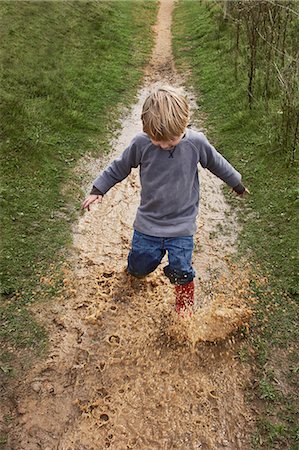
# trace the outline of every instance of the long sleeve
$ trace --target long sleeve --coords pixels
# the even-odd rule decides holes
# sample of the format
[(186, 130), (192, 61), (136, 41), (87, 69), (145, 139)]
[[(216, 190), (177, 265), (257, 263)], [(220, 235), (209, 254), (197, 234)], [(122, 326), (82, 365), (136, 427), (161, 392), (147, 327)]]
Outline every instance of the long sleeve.
[(203, 168), (207, 168), (211, 172), (233, 188), (238, 185), (241, 181), (241, 174), (211, 145), (205, 136), (201, 132), (201, 142), (200, 161), (199, 161)]
[(137, 145), (135, 139), (133, 139), (129, 146), (125, 150), (120, 157), (116, 159), (94, 180), (93, 185), (96, 188), (103, 194), (107, 193), (114, 185), (120, 182), (127, 177), (130, 173), (132, 168), (138, 167), (140, 160), (140, 150)]
[(90, 195), (99, 195), (103, 196), (103, 193), (100, 191), (94, 186), (93, 186), (90, 192)]

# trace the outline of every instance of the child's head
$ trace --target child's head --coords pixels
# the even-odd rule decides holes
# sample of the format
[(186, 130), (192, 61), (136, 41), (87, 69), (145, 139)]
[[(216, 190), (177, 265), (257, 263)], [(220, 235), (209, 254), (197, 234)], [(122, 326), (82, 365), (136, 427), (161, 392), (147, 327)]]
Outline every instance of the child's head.
[(159, 88), (148, 96), (143, 105), (142, 113), (141, 117), (143, 125), (143, 131), (146, 132), (153, 141), (164, 142), (171, 141), (181, 136), (189, 122), (189, 106), (184, 96), (180, 94), (171, 88)]

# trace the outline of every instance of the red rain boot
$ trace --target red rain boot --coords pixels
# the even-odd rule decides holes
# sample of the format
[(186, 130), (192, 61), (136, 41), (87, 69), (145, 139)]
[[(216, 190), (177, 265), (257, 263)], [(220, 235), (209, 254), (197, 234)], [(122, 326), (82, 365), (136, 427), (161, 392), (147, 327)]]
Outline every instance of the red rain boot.
[(184, 285), (177, 285), (175, 286), (176, 298), (176, 304), (175, 308), (177, 313), (179, 314), (183, 314), (185, 310), (190, 308), (193, 306), (194, 302), (194, 281), (192, 281)]

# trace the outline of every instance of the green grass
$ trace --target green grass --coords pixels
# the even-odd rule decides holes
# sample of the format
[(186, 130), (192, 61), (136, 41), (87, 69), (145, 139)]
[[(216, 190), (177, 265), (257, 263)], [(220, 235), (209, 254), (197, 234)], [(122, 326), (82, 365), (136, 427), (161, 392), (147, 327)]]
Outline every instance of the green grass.
[[(157, 5), (155, 1), (108, 1), (87, 2), (16, 2), (4, 1), (0, 2), (1, 22), (1, 54), (0, 58), (2, 79), (0, 84), (1, 102), (1, 190), (0, 194), (1, 216), (1, 264), (0, 268), (1, 300), (1, 328), (0, 337), (5, 346), (43, 349), (46, 342), (46, 333), (33, 319), (26, 309), (26, 305), (40, 299), (60, 292), (63, 288), (63, 268), (67, 249), (71, 242), (71, 223), (78, 215), (82, 193), (81, 188), (83, 176), (75, 174), (73, 170), (78, 160), (87, 153), (98, 156), (109, 149), (109, 138), (117, 126), (120, 107), (132, 103), (143, 74), (142, 69), (148, 59), (152, 43), (151, 25), (155, 22)], [(50, 283), (41, 281), (46, 277), (52, 278)]]
[[(247, 104), (245, 61), (239, 60), (239, 81), (235, 81), (233, 60), (234, 42), (229, 23), (219, 26), (220, 6), (215, 2), (198, 2), (181, 0), (175, 10), (174, 33), (174, 50), (177, 67), (183, 73), (190, 73), (188, 82), (195, 92), (200, 109), (207, 117), (205, 124), (209, 129), (208, 136), (224, 156), (242, 173), (244, 182), (251, 193), (240, 209), (238, 199), (232, 201), (234, 207), (239, 209), (243, 227), (240, 237), (240, 254), (251, 260), (254, 271), (252, 287), (258, 300), (251, 335), (247, 338), (239, 358), (248, 361), (255, 367), (259, 383), (250, 390), (251, 401), (257, 401), (260, 409), (261, 419), (253, 448), (298, 448), (298, 431), (296, 427), (298, 416), (294, 411), (294, 405), (298, 399), (298, 387), (296, 383), (296, 364), (293, 360), (295, 347), (298, 343), (298, 210), (297, 168), (289, 164), (288, 156), (280, 146), (277, 139), (277, 130), (279, 125), (278, 96), (269, 101), (268, 112), (258, 95), (251, 112)], [(285, 390), (269, 376), (268, 370), (273, 370), (275, 379), (283, 379)], [(261, 283), (257, 280), (266, 276), (268, 281)], [(253, 348), (255, 358), (246, 348)], [(275, 357), (280, 350), (280, 358)], [(247, 53), (244, 47), (241, 54)]]

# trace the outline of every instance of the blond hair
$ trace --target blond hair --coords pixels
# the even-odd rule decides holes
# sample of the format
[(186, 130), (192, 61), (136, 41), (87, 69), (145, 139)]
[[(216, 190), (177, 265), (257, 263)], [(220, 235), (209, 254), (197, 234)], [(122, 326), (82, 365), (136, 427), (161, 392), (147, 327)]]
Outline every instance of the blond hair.
[(181, 135), (184, 131), (189, 121), (189, 106), (184, 96), (173, 89), (168, 87), (163, 87), (156, 90), (147, 97), (143, 105), (141, 117), (143, 125), (143, 131), (149, 135), (153, 139), (157, 141), (168, 141)]

